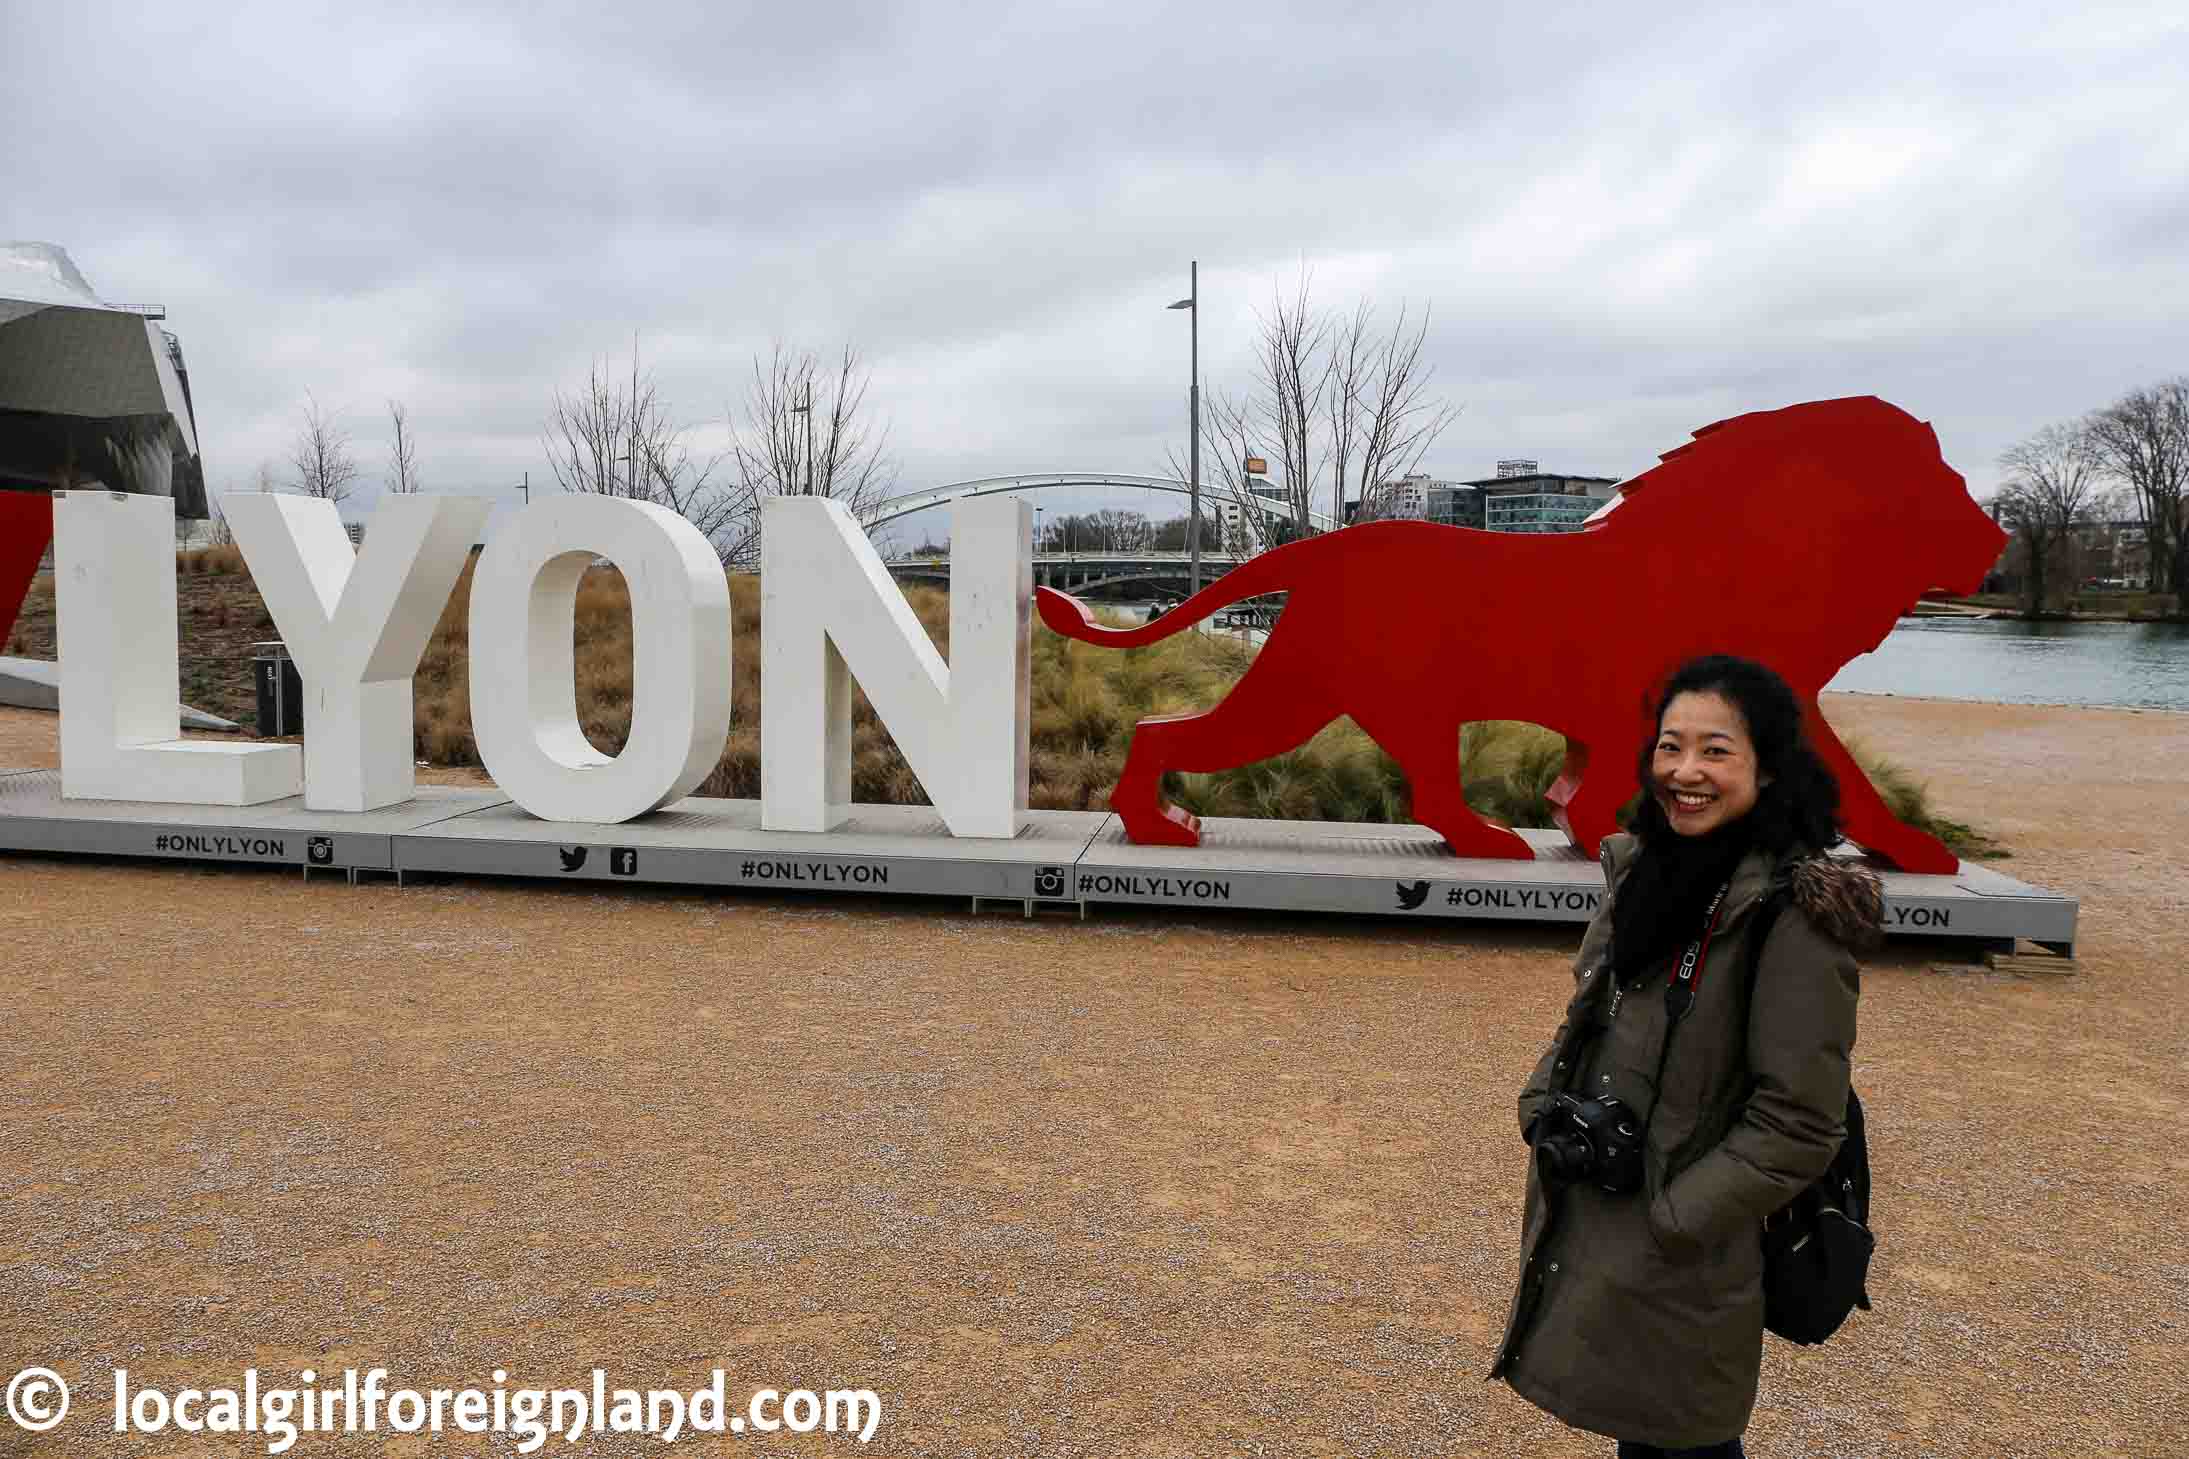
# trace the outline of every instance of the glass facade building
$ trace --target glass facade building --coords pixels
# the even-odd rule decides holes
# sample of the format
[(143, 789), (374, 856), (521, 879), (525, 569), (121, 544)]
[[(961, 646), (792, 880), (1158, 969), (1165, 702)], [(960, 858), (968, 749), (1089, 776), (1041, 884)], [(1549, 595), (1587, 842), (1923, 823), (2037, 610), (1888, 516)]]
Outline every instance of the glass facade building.
[(1444, 524), (1477, 529), (1486, 528), (1485, 496), (1475, 488), (1454, 483), (1437, 483), (1428, 489), (1425, 515), (1427, 520)]
[(1500, 493), (1487, 497), (1485, 523), (1488, 530), (1519, 533), (1551, 533), (1577, 531), (1584, 521), (1603, 505), (1605, 498), (1565, 493)]
[(1493, 531), (1529, 534), (1565, 533), (1579, 530), (1584, 522), (1616, 494), (1616, 478), (1572, 476), (1534, 470), (1534, 462), (1517, 460), (1500, 463), (1498, 476), (1464, 483), (1482, 494), (1480, 527)]
[(1513, 460), (1499, 463), (1499, 476), (1471, 481), (1438, 480), (1422, 472), (1386, 483), (1383, 489), (1384, 515), (1481, 530), (1521, 533), (1558, 533), (1574, 531), (1616, 494), (1616, 478), (1571, 476), (1535, 471), (1533, 461)]

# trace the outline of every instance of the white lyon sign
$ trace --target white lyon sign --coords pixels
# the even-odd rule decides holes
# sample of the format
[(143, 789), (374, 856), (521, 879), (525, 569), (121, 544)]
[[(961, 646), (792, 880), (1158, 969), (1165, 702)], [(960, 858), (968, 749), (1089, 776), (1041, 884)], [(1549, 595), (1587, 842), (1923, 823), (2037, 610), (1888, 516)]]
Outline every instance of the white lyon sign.
[[(309, 809), (360, 812), (400, 803), (413, 795), (411, 678), (489, 510), (485, 499), (417, 496), (384, 498), (357, 552), (329, 503), (291, 496), (227, 495), (220, 503), (307, 690), (305, 748), (180, 740), (170, 499), (97, 492), (56, 493), (55, 539), (65, 797), (242, 805), (302, 795)], [(612, 825), (688, 797), (717, 763), (731, 722), (728, 587), (711, 546), (687, 521), (655, 505), (614, 498), (563, 495), (529, 505), (487, 543), (473, 572), (470, 624), (471, 712), (482, 761), (505, 794), (538, 818)], [(851, 678), (863, 687), (954, 836), (1010, 838), (1021, 827), (1027, 796), (1031, 609), (1030, 508), (1000, 495), (954, 504), (950, 663), (935, 651), (862, 530), (839, 503), (815, 497), (770, 500), (763, 519), (763, 824), (773, 830), (827, 831), (849, 815)], [(623, 752), (611, 758), (590, 746), (576, 721), (572, 637), (576, 587), (596, 556), (617, 564), (630, 588), (635, 656), (632, 731)]]
[[(614, 824), (690, 795), (718, 763), (730, 722), (731, 622), (726, 578), (712, 546), (687, 520), (658, 505), (593, 495), (547, 498), (524, 511), (487, 545), (474, 572), (470, 609), (471, 695), (474, 736), (487, 772), (521, 807), (544, 819)], [(629, 588), (634, 650), (631, 730), (624, 751), (612, 758), (591, 746), (577, 720), (574, 690), (574, 620), (577, 589), (597, 554), (617, 564)]]
[(1031, 540), (1028, 511), (1011, 497), (961, 500), (953, 510), (950, 640), (953, 665), (947, 667), (846, 507), (819, 497), (783, 497), (763, 504), (762, 809), (764, 829), (821, 832), (849, 818), (852, 751), (851, 680), (856, 678), (953, 835), (1012, 838), (1027, 804), (1030, 697)]
[(56, 493), (53, 515), (63, 797), (237, 806), (297, 795), (302, 774), (297, 746), (183, 741), (180, 726), (178, 622), (174, 582), (174, 515), (172, 498), (94, 491)]
[(299, 672), (305, 696), (304, 801), (309, 810), (365, 811), (402, 803), (414, 795), (412, 676), (488, 511), (485, 500), (391, 494), (379, 506), (361, 552), (353, 550), (333, 502), (298, 495), (227, 495), (222, 508), (269, 612)]

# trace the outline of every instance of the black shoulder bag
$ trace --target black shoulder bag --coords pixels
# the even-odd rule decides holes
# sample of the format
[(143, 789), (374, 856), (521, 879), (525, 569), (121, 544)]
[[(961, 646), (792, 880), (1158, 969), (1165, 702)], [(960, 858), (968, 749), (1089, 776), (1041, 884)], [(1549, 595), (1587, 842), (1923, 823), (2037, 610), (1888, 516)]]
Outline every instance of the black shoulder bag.
[[(1853, 1309), (1872, 1310), (1865, 1282), (1876, 1239), (1869, 1228), (1870, 1181), (1863, 1111), (1860, 1100), (1850, 1086), (1844, 1121), (1847, 1134), (1823, 1175), (1763, 1223), (1765, 1327), (1786, 1340), (1805, 1345), (1819, 1344), (1835, 1334)], [(1764, 943), (1782, 906), (1782, 894), (1773, 894), (1759, 907), (1746, 958), (1746, 987), (1752, 1004)]]

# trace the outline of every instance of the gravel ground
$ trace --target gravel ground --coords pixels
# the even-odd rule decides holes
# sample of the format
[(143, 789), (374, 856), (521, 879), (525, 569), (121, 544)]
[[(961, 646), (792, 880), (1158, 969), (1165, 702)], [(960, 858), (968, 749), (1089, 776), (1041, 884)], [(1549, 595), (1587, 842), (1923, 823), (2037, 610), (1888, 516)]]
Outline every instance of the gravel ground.
[[(77, 1411), (43, 1438), (0, 1427), (0, 1456), (262, 1454), (264, 1440), (111, 1433), (111, 1369), (167, 1387), (384, 1364), (400, 1385), (582, 1384), (596, 1365), (629, 1386), (693, 1386), (721, 1365), (732, 1389), (872, 1387), (887, 1407), (868, 1452), (910, 1455), (1609, 1455), (1483, 1378), (1512, 1279), (1523, 1170), (1511, 1099), (1562, 1007), (1574, 932), (1098, 911), (1084, 924), (888, 902), (457, 881), (407, 888), (261, 871), (0, 858), (0, 917), (13, 936), (0, 1287), (9, 1369), (43, 1362), (77, 1387)], [(2188, 1099), (2189, 716), (1839, 697), (1831, 717), (1929, 778), (1942, 810), (1993, 831), (2016, 852), (2004, 871), (2084, 897), (2080, 974), (2042, 981), (1942, 965), (1939, 944), (1894, 943), (1867, 972), (1856, 1077), (1871, 1111), (1881, 1244), (1871, 1313), (1817, 1351), (1770, 1343), (1750, 1451), (1758, 1456), (2151, 1456), (2180, 1453), (2189, 1427)], [(512, 1439), (306, 1435), (294, 1455), (501, 1455)], [(0, 765), (54, 764), (53, 717), (0, 709)], [(856, 1453), (856, 1443), (782, 1437), (682, 1441), (672, 1453)], [(618, 1437), (542, 1451), (639, 1455), (651, 1442)]]

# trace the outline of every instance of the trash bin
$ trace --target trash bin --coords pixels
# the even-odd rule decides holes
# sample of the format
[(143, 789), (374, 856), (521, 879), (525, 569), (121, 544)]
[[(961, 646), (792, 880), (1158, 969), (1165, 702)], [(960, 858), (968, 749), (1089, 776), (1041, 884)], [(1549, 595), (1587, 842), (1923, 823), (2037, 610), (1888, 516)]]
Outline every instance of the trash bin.
[(254, 674), (256, 689), (257, 734), (262, 737), (297, 736), (303, 733), (303, 694), (299, 671), (280, 641), (254, 643)]

